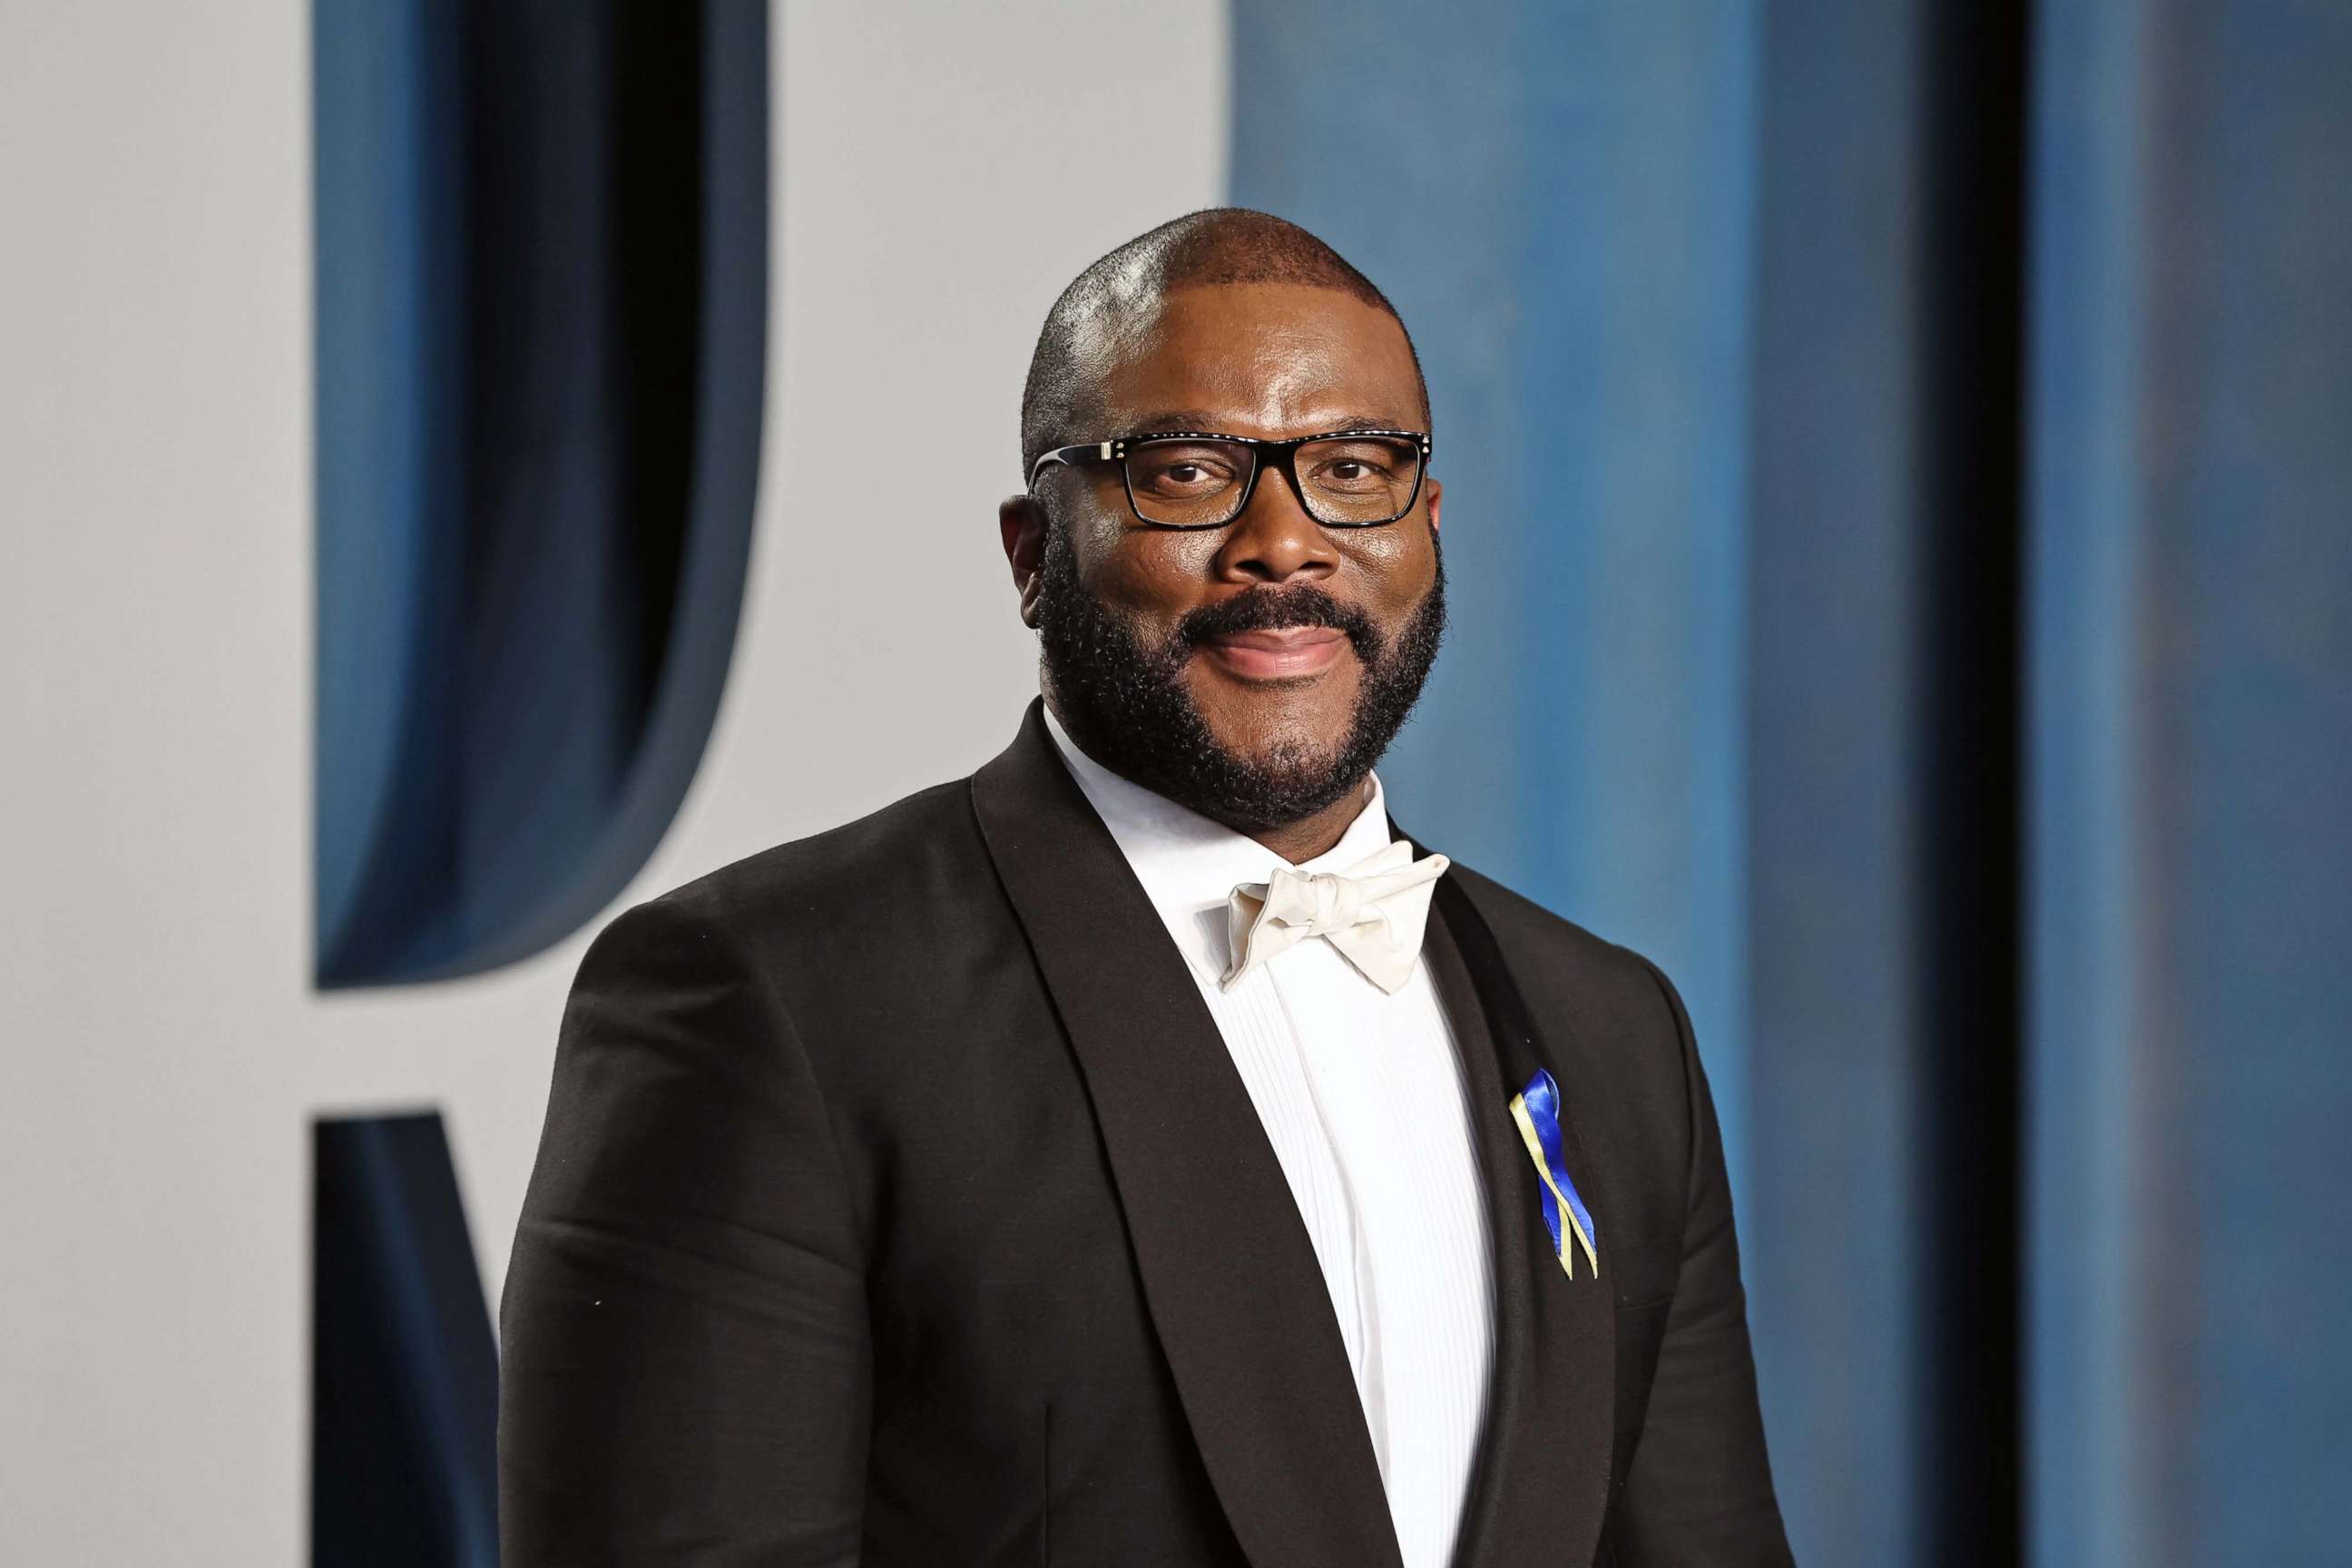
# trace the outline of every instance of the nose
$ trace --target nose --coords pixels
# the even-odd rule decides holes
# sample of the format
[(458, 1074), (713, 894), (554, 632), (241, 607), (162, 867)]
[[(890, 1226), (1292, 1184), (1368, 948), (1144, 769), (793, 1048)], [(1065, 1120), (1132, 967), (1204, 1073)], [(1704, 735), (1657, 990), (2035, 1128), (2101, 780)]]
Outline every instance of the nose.
[(1331, 575), (1338, 568), (1338, 556), (1325, 530), (1307, 513), (1300, 501), (1287, 465), (1268, 461), (1260, 472), (1248, 503), (1232, 523), (1213, 564), (1219, 578), (1240, 583), (1280, 584), (1295, 578), (1310, 582)]

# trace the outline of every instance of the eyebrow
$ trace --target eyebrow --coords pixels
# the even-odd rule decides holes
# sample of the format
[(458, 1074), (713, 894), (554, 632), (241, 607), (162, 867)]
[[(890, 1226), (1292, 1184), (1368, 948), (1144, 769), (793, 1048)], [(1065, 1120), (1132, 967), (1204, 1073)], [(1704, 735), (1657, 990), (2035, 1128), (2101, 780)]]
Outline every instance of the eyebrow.
[[(1195, 409), (1154, 411), (1131, 422), (1126, 438), (1156, 432), (1176, 432), (1228, 433), (1221, 417)], [(1357, 415), (1307, 433), (1311, 434), (1346, 434), (1360, 432), (1413, 429), (1411, 422), (1400, 422)]]

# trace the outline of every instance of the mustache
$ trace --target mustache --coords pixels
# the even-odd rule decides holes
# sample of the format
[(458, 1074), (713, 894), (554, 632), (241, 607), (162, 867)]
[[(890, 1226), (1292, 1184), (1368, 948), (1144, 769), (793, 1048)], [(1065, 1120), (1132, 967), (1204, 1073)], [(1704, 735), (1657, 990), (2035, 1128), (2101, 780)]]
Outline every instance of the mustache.
[(1320, 588), (1307, 584), (1294, 588), (1252, 590), (1227, 600), (1190, 612), (1179, 623), (1172, 638), (1178, 657), (1187, 657), (1203, 642), (1242, 632), (1314, 626), (1335, 628), (1348, 637), (1360, 660), (1368, 665), (1374, 664), (1384, 650), (1384, 642), (1367, 612), (1359, 606), (1342, 603)]

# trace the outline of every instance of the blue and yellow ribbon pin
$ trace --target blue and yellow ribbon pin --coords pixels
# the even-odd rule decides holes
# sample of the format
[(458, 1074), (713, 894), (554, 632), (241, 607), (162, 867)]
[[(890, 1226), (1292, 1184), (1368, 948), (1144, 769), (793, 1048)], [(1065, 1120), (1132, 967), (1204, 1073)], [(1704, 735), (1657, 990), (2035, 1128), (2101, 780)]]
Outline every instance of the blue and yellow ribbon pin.
[(1541, 1210), (1557, 1258), (1570, 1279), (1574, 1279), (1573, 1250), (1569, 1244), (1569, 1232), (1581, 1247), (1594, 1279), (1598, 1277), (1596, 1228), (1566, 1168), (1559, 1117), (1560, 1099), (1557, 1084), (1547, 1069), (1538, 1068), (1510, 1102), (1510, 1111), (1538, 1175)]

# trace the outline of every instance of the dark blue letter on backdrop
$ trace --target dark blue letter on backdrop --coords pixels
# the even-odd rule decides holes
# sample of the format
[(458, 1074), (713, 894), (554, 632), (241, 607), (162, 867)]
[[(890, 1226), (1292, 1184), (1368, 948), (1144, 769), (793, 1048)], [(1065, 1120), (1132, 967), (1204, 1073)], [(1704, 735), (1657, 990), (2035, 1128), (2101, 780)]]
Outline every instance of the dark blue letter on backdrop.
[(761, 422), (767, 273), (766, 16), (761, 5), (319, 1), (316, 10), (318, 586), (316, 979), (325, 987), (394, 984), (476, 973), (530, 955), (578, 928), (622, 888), (664, 833), (701, 756), (740, 616)]

